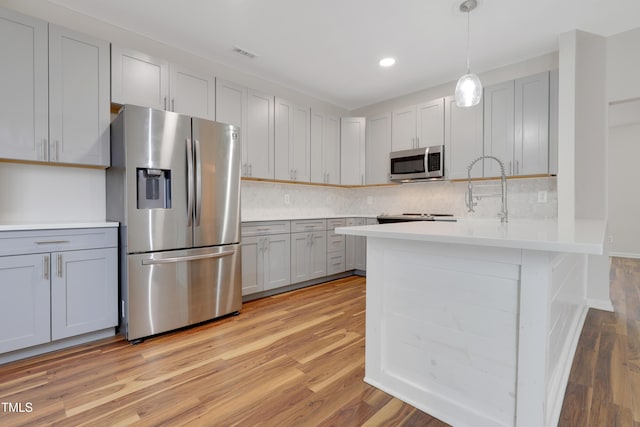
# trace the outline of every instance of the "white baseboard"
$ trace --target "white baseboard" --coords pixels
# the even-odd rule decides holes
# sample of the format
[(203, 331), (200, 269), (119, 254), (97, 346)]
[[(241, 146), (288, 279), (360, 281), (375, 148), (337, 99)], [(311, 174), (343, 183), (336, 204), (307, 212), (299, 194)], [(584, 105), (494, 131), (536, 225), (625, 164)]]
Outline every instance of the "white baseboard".
[(609, 252), (609, 256), (613, 257), (630, 258), (636, 259), (640, 259), (640, 254), (635, 253), (615, 252)]
[(602, 300), (604, 299), (593, 299), (587, 298), (586, 301), (588, 307), (591, 308), (607, 311), (612, 312), (614, 311), (614, 308), (612, 304), (610, 299)]

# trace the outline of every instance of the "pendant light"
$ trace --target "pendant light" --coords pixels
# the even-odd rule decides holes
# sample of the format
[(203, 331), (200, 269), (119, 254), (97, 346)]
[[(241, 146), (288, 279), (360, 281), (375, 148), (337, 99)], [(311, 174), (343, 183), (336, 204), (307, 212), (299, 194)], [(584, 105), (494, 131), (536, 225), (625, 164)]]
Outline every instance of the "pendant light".
[(481, 100), (483, 88), (478, 76), (470, 72), (469, 49), (469, 40), (470, 36), (469, 25), (469, 16), (470, 12), (477, 7), (477, 0), (467, 0), (460, 4), (460, 11), (467, 13), (467, 73), (458, 80), (455, 91), (456, 106), (461, 107), (469, 107), (477, 105)]

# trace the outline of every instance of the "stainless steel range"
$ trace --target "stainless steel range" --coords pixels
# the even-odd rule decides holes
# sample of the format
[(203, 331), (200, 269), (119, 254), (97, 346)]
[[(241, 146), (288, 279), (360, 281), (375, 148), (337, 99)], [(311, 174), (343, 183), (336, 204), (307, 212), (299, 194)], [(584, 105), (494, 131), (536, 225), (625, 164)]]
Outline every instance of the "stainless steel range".
[(385, 214), (380, 215), (377, 217), (378, 223), (382, 224), (387, 223), (407, 222), (414, 221), (442, 221), (453, 222), (457, 221), (455, 217), (451, 214), (427, 213), (403, 213), (401, 214), (393, 214), (389, 215)]

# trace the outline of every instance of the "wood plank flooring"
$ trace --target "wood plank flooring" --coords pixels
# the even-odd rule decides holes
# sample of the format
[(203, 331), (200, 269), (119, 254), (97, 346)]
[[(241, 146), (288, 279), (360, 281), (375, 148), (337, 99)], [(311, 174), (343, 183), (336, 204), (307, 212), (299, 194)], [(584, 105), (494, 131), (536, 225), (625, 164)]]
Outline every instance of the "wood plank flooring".
[(584, 427), (621, 426), (640, 427), (640, 259), (613, 258), (610, 274), (611, 289), (610, 293), (614, 309), (613, 313), (593, 309), (589, 310), (576, 352), (565, 395), (559, 426), (566, 427), (580, 426)]
[(365, 280), (355, 276), (314, 287), (246, 303), (240, 315), (155, 338), (134, 346), (117, 338), (0, 366), (0, 402), (33, 406), (32, 412), (10, 413), (0, 405), (0, 423), (3, 427), (21, 425), (98, 426), (135, 425), (246, 426), (357, 426), (398, 425), (440, 427), (446, 424), (364, 383), (364, 338)]
[[(240, 315), (148, 340), (138, 345), (131, 345), (117, 337), (82, 346), (0, 366), (0, 426), (41, 425), (78, 426), (156, 425), (225, 426), (417, 426), (442, 427), (446, 424), (364, 383), (364, 331), (365, 285), (363, 278), (351, 277), (318, 286), (246, 303)], [(615, 313), (590, 309), (580, 340), (570, 376), (559, 425), (563, 427), (640, 426), (640, 260), (613, 258), (611, 273), (611, 295)], [(26, 411), (29, 402), (32, 412), (11, 413), (5, 403)]]

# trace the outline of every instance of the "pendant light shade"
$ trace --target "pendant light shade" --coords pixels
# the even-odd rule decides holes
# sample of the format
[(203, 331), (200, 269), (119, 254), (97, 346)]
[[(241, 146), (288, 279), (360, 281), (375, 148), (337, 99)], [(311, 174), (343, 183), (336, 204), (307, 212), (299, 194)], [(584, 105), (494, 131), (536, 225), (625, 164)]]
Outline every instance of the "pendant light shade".
[(474, 74), (466, 74), (461, 76), (456, 85), (455, 94), (456, 105), (459, 107), (469, 107), (477, 105), (481, 100), (483, 88), (479, 78)]
[(456, 105), (459, 107), (469, 107), (477, 105), (481, 101), (483, 89), (480, 80), (477, 75), (470, 73), (469, 48), (469, 40), (470, 36), (469, 25), (469, 12), (477, 7), (477, 0), (465, 0), (460, 6), (460, 10), (467, 13), (467, 74), (463, 75), (458, 81), (456, 86), (455, 93)]

